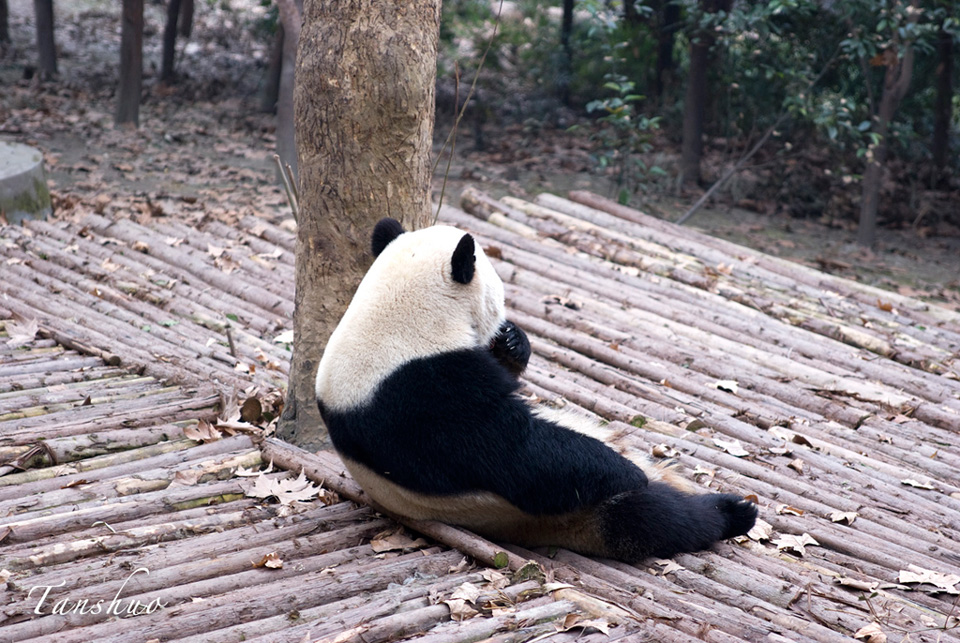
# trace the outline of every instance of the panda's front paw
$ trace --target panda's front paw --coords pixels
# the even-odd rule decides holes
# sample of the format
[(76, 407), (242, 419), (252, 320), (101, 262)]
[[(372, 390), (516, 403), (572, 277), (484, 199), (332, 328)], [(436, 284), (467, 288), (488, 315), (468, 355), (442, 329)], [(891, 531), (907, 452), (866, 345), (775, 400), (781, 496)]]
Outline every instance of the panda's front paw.
[(516, 324), (508, 320), (503, 323), (491, 346), (491, 351), (495, 358), (515, 376), (519, 376), (525, 369), (531, 354), (529, 341), (525, 334)]

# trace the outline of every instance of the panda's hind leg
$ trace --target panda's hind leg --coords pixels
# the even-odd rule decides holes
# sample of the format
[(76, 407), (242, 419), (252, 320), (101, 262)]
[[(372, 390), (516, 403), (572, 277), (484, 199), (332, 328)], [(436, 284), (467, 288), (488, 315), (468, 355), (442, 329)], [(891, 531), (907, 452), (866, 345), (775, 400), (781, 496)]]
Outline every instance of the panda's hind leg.
[(599, 508), (600, 528), (610, 556), (624, 561), (636, 561), (650, 556), (669, 558), (678, 553), (700, 551), (708, 548), (716, 541), (745, 534), (753, 527), (757, 514), (756, 505), (736, 495), (724, 494), (689, 494), (678, 490), (664, 482), (652, 481), (645, 489), (620, 494), (606, 502)]

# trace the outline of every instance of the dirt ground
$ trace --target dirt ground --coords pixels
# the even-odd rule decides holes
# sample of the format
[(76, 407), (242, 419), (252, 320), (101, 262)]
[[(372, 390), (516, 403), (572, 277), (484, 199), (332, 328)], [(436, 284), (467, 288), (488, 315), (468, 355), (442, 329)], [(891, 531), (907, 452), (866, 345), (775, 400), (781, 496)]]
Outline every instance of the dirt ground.
[[(147, 3), (144, 92), (139, 130), (113, 128), (112, 117), (119, 39), (118, 4), (93, 0), (57, 4), (57, 41), (61, 79), (41, 85), (32, 74), (34, 55), (32, 6), (25, 2), (11, 2), (11, 43), (0, 52), (0, 137), (40, 147), (45, 156), (57, 217), (67, 217), (91, 211), (140, 220), (175, 216), (192, 222), (208, 216), (230, 221), (249, 213), (290, 223), (286, 197), (276, 184), (273, 160), (274, 116), (259, 111), (259, 99), (267, 72), (270, 38), (252, 35), (265, 10), (254, 1), (199, 3), (193, 38), (178, 45), (179, 82), (170, 88), (159, 83), (160, 38), (163, 26), (163, 6)], [(922, 230), (882, 230), (874, 252), (856, 247), (853, 220), (829, 226), (816, 221), (756, 213), (728, 205), (721, 201), (702, 209), (687, 223), (711, 234), (831, 272), (960, 309), (960, 237), (922, 237)], [(476, 152), (467, 126), (459, 133), (456, 153), (448, 171), (445, 152), (435, 174), (434, 197), (439, 198), (446, 174), (445, 202), (455, 203), (463, 186), (473, 185), (495, 196), (588, 189), (612, 198), (617, 192), (609, 178), (594, 171), (589, 158), (592, 144), (586, 136), (542, 123), (531, 131), (529, 118), (522, 124), (486, 124), (486, 149)], [(673, 195), (661, 189), (631, 204), (667, 221), (677, 219), (700, 194)], [(435, 150), (439, 155), (452, 118), (439, 112)], [(671, 149), (657, 151), (669, 157)]]

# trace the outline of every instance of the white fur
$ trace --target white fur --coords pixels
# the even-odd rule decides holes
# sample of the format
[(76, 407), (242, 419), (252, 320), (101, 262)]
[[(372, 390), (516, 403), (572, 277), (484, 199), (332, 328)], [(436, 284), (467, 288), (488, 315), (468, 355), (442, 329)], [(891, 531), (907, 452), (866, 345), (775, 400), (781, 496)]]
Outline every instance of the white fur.
[(503, 283), (478, 244), (475, 249), (476, 273), (469, 284), (459, 284), (452, 279), (451, 257), (465, 232), (449, 226), (434, 226), (417, 231), (403, 233), (387, 245), (373, 264), (358, 288), (350, 305), (328, 342), (319, 366), (316, 381), (316, 396), (331, 410), (346, 411), (370, 399), (379, 383), (400, 366), (412, 360), (450, 351), (489, 345), (505, 320)]

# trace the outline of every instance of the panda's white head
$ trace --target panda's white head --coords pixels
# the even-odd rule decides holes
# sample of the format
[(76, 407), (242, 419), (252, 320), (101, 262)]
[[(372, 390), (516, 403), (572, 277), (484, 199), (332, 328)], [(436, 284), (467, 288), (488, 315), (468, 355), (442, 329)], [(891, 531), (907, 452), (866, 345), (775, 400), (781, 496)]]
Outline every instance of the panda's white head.
[(347, 410), (368, 401), (381, 380), (408, 361), (460, 349), (489, 346), (505, 319), (503, 284), (490, 262), (471, 235), (449, 226), (435, 226), (406, 233), (398, 221), (386, 218), (377, 223), (372, 236), (372, 250), (376, 259), (360, 284), (351, 303), (327, 344), (318, 369), (316, 384), (317, 397), (330, 409)]

